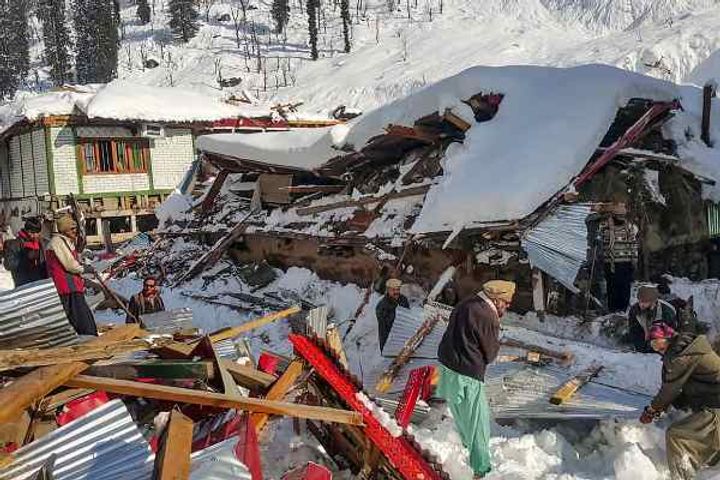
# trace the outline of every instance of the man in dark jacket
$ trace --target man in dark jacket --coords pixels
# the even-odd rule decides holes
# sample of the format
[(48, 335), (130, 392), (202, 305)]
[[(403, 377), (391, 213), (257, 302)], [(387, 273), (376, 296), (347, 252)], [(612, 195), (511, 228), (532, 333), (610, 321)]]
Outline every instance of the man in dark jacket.
[(513, 282), (495, 280), (485, 283), (481, 292), (460, 302), (452, 311), (447, 329), (444, 334), (438, 349), (438, 358), (440, 362), (440, 382), (436, 393), (446, 400), (455, 420), (456, 426), (464, 445), (470, 452), (469, 462), (477, 479), (491, 471), (489, 444), (490, 426), (490, 412), (485, 393), (484, 379), (487, 366), (496, 359), (499, 349), (500, 320), (511, 303), (516, 288)]
[(155, 313), (166, 310), (164, 304), (157, 287), (157, 279), (154, 277), (145, 277), (143, 284), (143, 290), (132, 297), (128, 307), (129, 312), (134, 316), (127, 315), (126, 319), (126, 323), (133, 323), (137, 320), (139, 321), (142, 315)]
[(376, 316), (378, 324), (378, 332), (380, 351), (382, 352), (395, 320), (397, 306), (409, 308), (409, 302), (407, 298), (399, 292), (403, 283), (398, 279), (392, 278), (386, 281), (386, 294), (378, 303), (376, 307)]
[(641, 422), (647, 424), (671, 406), (677, 409), (686, 409), (692, 412), (689, 416), (675, 422), (670, 426), (666, 434), (666, 448), (671, 479), (690, 479), (695, 477), (695, 472), (704, 465), (713, 464), (720, 458), (720, 357), (715, 353), (706, 337), (692, 333), (675, 334), (675, 330), (665, 324), (656, 324), (651, 328), (649, 336), (652, 348), (663, 356), (662, 387), (641, 416)]
[(637, 296), (638, 300), (630, 309), (628, 315), (628, 340), (635, 348), (639, 352), (648, 353), (652, 351), (649, 345), (648, 340), (649, 331), (653, 324), (659, 323), (663, 323), (677, 330), (677, 315), (674, 307), (667, 302), (659, 298), (660, 295), (657, 287), (650, 285), (643, 285), (638, 290)]
[(45, 260), (40, 241), (40, 233), (42, 228), (42, 224), (40, 218), (30, 218), (25, 223), (24, 228), (19, 231), (16, 238), (11, 240), (7, 240), (4, 245), (4, 267), (11, 273), (16, 288), (29, 283), (48, 278)]

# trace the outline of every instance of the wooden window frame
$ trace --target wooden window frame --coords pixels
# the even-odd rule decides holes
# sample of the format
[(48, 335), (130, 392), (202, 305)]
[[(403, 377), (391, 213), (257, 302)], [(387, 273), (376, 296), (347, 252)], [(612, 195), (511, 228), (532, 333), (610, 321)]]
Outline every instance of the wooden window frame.
[[(79, 150), (81, 157), (82, 173), (84, 176), (103, 175), (112, 175), (145, 174), (149, 173), (150, 151), (150, 143), (148, 139), (135, 137), (120, 138), (108, 137), (82, 137), (78, 139)], [(111, 171), (102, 171), (100, 154), (101, 152), (101, 142), (109, 142), (110, 146), (110, 155)], [(88, 143), (93, 145), (93, 162), (94, 168), (89, 172), (88, 167), (85, 147)], [(118, 170), (118, 149), (121, 145), (124, 150), (124, 170)], [(136, 164), (134, 160), (134, 145), (140, 145), (139, 152), (141, 156), (141, 168), (136, 168)], [(128, 158), (127, 153), (128, 145), (133, 153), (133, 162)]]

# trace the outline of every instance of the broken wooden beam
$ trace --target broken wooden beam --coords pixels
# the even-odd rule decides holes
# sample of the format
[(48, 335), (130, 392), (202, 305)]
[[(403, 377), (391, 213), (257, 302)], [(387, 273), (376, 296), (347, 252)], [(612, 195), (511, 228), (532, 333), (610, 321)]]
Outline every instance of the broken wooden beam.
[(57, 347), (45, 349), (21, 350), (0, 350), (0, 371), (23, 367), (36, 367), (69, 363), (79, 361), (106, 359), (116, 355), (150, 349), (151, 345), (145, 340), (128, 340), (126, 341), (109, 342), (102, 344), (79, 344), (63, 347)]
[(518, 348), (535, 352), (561, 361), (561, 364), (565, 365), (569, 365), (573, 363), (575, 358), (573, 353), (568, 351), (559, 352), (540, 346), (524, 342), (510, 338), (502, 338), (500, 341), (501, 344), (509, 347)]
[(223, 368), (225, 368), (238, 384), (251, 390), (259, 389), (264, 390), (268, 388), (277, 380), (275, 376), (266, 373), (249, 366), (239, 364), (226, 359), (221, 359), (220, 362)]
[[(288, 367), (282, 375), (273, 385), (265, 396), (265, 400), (276, 401), (282, 400), (303, 372), (303, 364), (302, 360), (296, 359), (291, 362)], [(257, 432), (260, 433), (268, 422), (269, 418), (269, 414), (256, 413), (251, 416), (251, 420), (255, 427)]]
[(575, 394), (582, 387), (599, 374), (603, 367), (602, 365), (592, 365), (582, 372), (569, 380), (562, 385), (553, 393), (550, 399), (550, 403), (554, 405), (561, 405), (569, 401)]
[[(13, 420), (21, 415), (24, 410), (73, 377), (87, 368), (88, 364), (81, 362), (71, 362), (71, 363), (41, 367), (18, 379), (0, 390), (0, 424)], [(138, 336), (141, 331), (139, 325), (133, 324), (118, 327), (91, 341), (85, 345), (94, 346), (124, 340), (129, 340)]]
[(332, 324), (327, 327), (326, 335), (326, 339), (329, 347), (333, 352), (336, 356), (341, 365), (347, 370), (349, 370), (349, 366), (346, 354), (344, 348), (343, 343), (336, 325)]
[(200, 209), (202, 213), (207, 213), (213, 205), (225, 182), (228, 176), (231, 172), (226, 169), (222, 169), (218, 174), (212, 184), (207, 194), (203, 200), (200, 205)]
[(448, 108), (444, 111), (443, 120), (449, 123), (463, 132), (465, 132), (471, 128), (472, 124), (466, 121), (453, 112), (452, 110)]
[(430, 185), (421, 185), (423, 186), (413, 187), (383, 195), (378, 197), (372, 196), (365, 197), (355, 200), (346, 200), (329, 204), (299, 208), (294, 211), (300, 216), (306, 216), (347, 207), (359, 207), (364, 205), (413, 196), (426, 194), (430, 190)]
[(67, 386), (78, 388), (87, 388), (116, 394), (160, 400), (229, 409), (236, 409), (256, 413), (285, 416), (356, 425), (362, 424), (362, 417), (355, 412), (323, 407), (318, 407), (275, 401), (244, 397), (234, 398), (227, 395), (211, 392), (124, 380), (79, 375), (65, 382)]
[(301, 307), (296, 305), (287, 309), (267, 315), (235, 327), (225, 328), (209, 335), (213, 343), (216, 343), (228, 339), (234, 338), (244, 333), (298, 313), (301, 311)]
[(418, 128), (393, 124), (389, 124), (385, 129), (387, 136), (409, 139), (428, 144), (431, 144), (439, 140), (439, 136), (428, 133)]
[(147, 378), (178, 379), (196, 379), (207, 381), (213, 378), (216, 373), (212, 361), (168, 360), (151, 360), (125, 361), (118, 363), (94, 364), (87, 370), (86, 374), (94, 376), (124, 379)]
[(190, 471), (192, 442), (193, 434), (193, 421), (178, 410), (172, 410), (168, 424), (162, 438), (160, 449), (155, 459), (153, 480), (188, 480)]

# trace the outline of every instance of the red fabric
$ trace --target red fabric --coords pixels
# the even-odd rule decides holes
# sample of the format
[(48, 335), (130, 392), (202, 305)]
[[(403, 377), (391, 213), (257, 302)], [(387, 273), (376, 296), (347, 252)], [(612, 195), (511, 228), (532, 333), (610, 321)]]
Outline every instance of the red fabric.
[(296, 468), (284, 474), (281, 478), (281, 480), (332, 480), (332, 473), (325, 467), (309, 461), (306, 466)]
[(656, 323), (651, 326), (648, 335), (648, 340), (663, 339), (669, 339), (675, 335), (674, 329), (670, 326), (664, 323)]
[(109, 398), (106, 392), (102, 391), (99, 391), (71, 401), (66, 404), (64, 411), (57, 416), (56, 420), (59, 426), (65, 425), (76, 419), (85, 415), (96, 408), (108, 402)]
[(252, 480), (263, 480), (261, 460), (257, 437), (255, 427), (249, 415), (246, 414), (242, 416), (243, 420), (240, 425), (240, 430), (238, 436), (239, 440), (235, 448), (235, 452), (236, 458), (244, 464), (248, 469), (251, 475)]
[(20, 230), (18, 233), (18, 237), (22, 242), (22, 247), (26, 249), (38, 251), (40, 250), (40, 244), (39, 239), (37, 240), (32, 239), (28, 233), (24, 230)]
[(14, 442), (9, 442), (0, 447), (0, 453), (10, 454), (11, 453), (19, 449), (18, 443)]
[(272, 375), (275, 375), (277, 371), (280, 362), (280, 358), (267, 352), (263, 352), (260, 356), (258, 360), (258, 368), (259, 370)]
[[(54, 251), (50, 249), (46, 251), (46, 262), (48, 273), (55, 284), (57, 290), (60, 295), (68, 295), (72, 293), (84, 293), (85, 289), (85, 284), (83, 279), (80, 275), (67, 272), (57, 257)], [(79, 258), (77, 251), (71, 250), (73, 256), (77, 261)]]

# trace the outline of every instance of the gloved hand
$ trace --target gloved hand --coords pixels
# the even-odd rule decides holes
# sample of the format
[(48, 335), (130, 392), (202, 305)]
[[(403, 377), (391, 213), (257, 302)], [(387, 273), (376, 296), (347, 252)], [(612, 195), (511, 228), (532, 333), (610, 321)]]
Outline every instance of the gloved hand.
[(86, 274), (95, 274), (98, 272), (97, 271), (94, 266), (93, 266), (89, 264), (85, 264), (84, 266), (83, 264), (83, 273)]
[(652, 423), (655, 418), (657, 417), (658, 413), (650, 406), (646, 406), (640, 418), (640, 422), (643, 424), (648, 424)]

